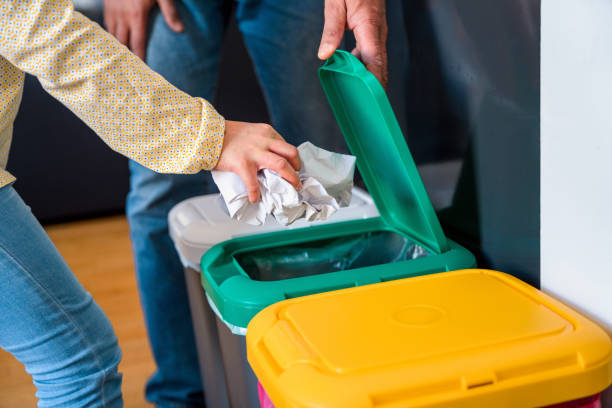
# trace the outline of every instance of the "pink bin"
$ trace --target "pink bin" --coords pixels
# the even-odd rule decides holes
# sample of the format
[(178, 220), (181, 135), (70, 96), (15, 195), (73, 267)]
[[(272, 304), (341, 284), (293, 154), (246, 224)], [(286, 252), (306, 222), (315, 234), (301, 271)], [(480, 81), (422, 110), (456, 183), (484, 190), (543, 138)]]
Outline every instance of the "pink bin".
[(568, 402), (557, 404), (545, 408), (602, 408), (600, 394), (597, 395)]
[(261, 408), (274, 408), (274, 406), (262, 385), (258, 381), (258, 394)]
[[(594, 396), (572, 401), (558, 404), (546, 407), (544, 408), (602, 408), (601, 403), (600, 395), (598, 394)], [(258, 382), (258, 392), (260, 403), (261, 408), (274, 408), (274, 406), (262, 385)]]

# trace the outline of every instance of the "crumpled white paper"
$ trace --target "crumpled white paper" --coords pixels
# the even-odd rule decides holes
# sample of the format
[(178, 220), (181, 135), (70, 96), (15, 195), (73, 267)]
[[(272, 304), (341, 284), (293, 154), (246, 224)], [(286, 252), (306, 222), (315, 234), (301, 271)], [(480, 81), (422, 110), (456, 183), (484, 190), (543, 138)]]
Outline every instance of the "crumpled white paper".
[(263, 225), (268, 214), (272, 214), (280, 224), (288, 225), (301, 218), (305, 218), (309, 221), (326, 219), (340, 208), (349, 205), (351, 198), (355, 165), (355, 157), (353, 156), (330, 152), (315, 146), (308, 141), (297, 147), (302, 166), (299, 173), (303, 188), (299, 191), (275, 172), (265, 168), (258, 173), (258, 177), (261, 199), (255, 203), (250, 203), (245, 185), (236, 173), (216, 170), (212, 172), (213, 179), (220, 191), (231, 218), (253, 225)]

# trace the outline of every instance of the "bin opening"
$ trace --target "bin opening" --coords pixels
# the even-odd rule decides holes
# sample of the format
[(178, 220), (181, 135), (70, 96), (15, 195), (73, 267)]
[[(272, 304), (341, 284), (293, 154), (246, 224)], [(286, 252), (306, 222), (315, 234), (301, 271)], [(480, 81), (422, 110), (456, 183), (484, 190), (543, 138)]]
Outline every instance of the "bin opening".
[(322, 274), (420, 258), (431, 255), (429, 251), (405, 237), (395, 232), (383, 230), (363, 233), (334, 238), (263, 249), (236, 254), (235, 259), (251, 279), (259, 281), (275, 281)]

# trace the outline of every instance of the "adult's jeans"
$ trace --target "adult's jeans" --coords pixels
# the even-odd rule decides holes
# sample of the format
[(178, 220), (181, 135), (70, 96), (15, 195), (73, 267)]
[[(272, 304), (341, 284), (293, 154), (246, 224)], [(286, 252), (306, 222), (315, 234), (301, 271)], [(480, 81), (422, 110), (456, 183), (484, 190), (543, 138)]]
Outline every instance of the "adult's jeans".
[(40, 407), (122, 407), (121, 376), (116, 369), (122, 356), (112, 326), (102, 311), (74, 276), (28, 207), (11, 186), (0, 187), (0, 319), (0, 346), (22, 362), (35, 383)]
[[(142, 306), (157, 370), (147, 383), (146, 398), (160, 407), (199, 407), (204, 405), (202, 385), (182, 266), (168, 234), (167, 214), (174, 205), (187, 198), (217, 191), (208, 172), (192, 175), (157, 174), (134, 162), (130, 162), (131, 180), (127, 208)], [(317, 70), (321, 63), (316, 56), (323, 25), (323, 0), (288, 1), (268, 0), (241, 0), (236, 3), (236, 20), (252, 60), (267, 103), (273, 126), (288, 141), (296, 145), (307, 140), (330, 150), (345, 151), (346, 147), (318, 81)], [(214, 97), (221, 46), (227, 20), (228, 3), (222, 0), (184, 0), (176, 3), (185, 29), (181, 34), (170, 30), (158, 12), (151, 17), (147, 59), (148, 65), (184, 92), (210, 100)]]

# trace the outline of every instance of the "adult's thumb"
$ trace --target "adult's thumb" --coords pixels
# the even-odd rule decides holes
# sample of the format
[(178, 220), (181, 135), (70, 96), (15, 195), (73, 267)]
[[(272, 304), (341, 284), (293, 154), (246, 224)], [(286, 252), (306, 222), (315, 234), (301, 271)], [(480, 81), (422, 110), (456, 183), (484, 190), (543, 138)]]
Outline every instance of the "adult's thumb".
[(166, 23), (173, 31), (178, 32), (182, 32), (184, 28), (177, 10), (173, 0), (158, 0), (159, 7)]
[(346, 23), (346, 8), (344, 0), (326, 0), (324, 12), (325, 16), (324, 28), (318, 53), (318, 58), (324, 60), (330, 58), (334, 52), (339, 46), (345, 31)]

